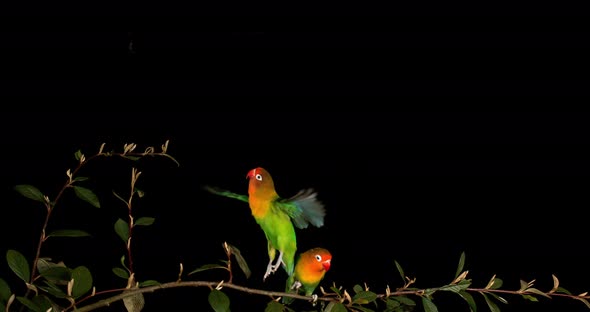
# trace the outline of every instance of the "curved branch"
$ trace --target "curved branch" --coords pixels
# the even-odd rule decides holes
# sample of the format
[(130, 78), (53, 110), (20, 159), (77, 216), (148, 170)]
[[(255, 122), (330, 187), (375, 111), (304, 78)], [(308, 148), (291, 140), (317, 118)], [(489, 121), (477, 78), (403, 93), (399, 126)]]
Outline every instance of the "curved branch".
[[(252, 294), (263, 295), (271, 297), (278, 297), (282, 296), (296, 298), (294, 299), (314, 300), (311, 296), (306, 296), (283, 292), (269, 291), (250, 288), (230, 283), (224, 283), (208, 281), (182, 281), (180, 282), (171, 282), (158, 285), (134, 289), (132, 290), (126, 290), (122, 293), (76, 309), (76, 311), (81, 312), (91, 311), (98, 308), (108, 306), (113, 303), (127, 297), (142, 293), (154, 292), (161, 289), (165, 289), (181, 287), (204, 287), (215, 288), (218, 286), (221, 288), (225, 287)], [(333, 298), (318, 298), (318, 300), (329, 301), (333, 301)]]
[[(148, 293), (163, 289), (167, 289), (181, 287), (195, 287), (224, 288), (228, 288), (251, 294), (273, 297), (288, 297), (311, 301), (315, 300), (328, 302), (332, 301), (337, 302), (342, 302), (341, 298), (330, 296), (326, 296), (315, 298), (311, 296), (306, 296), (290, 293), (257, 289), (247, 287), (231, 283), (208, 281), (176, 281), (153, 286), (133, 289), (125, 289), (122, 293), (99, 301), (76, 309), (79, 312), (85, 312), (108, 306), (113, 303), (122, 299), (142, 293)], [(498, 293), (519, 295), (526, 294), (534, 295), (534, 292), (509, 290), (474, 288), (466, 288), (467, 291), (475, 292)], [(403, 290), (393, 291), (388, 294), (381, 294), (377, 295), (378, 299), (391, 296), (410, 295), (423, 295), (424, 289), (416, 290)], [(576, 299), (588, 299), (590, 296), (585, 296), (551, 293), (552, 296), (566, 297)]]

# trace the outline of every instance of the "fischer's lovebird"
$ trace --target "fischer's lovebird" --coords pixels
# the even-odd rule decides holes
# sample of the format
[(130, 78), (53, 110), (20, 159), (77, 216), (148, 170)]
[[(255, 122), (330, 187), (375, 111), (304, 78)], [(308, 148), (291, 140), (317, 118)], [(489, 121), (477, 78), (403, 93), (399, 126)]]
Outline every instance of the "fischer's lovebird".
[[(315, 301), (318, 295), (312, 294), (331, 266), (332, 254), (326, 249), (318, 247), (308, 250), (298, 256), (294, 270), (294, 274), (287, 279), (286, 292), (294, 292), (308, 296), (313, 296)], [(284, 297), (283, 302), (288, 303), (292, 302), (294, 298)]]
[[(282, 198), (277, 194), (272, 177), (264, 168), (259, 167), (251, 170), (246, 174), (249, 180), (248, 195), (237, 194), (229, 191), (211, 187), (205, 187), (205, 189), (215, 194), (240, 200), (249, 203), (252, 215), (263, 231), (266, 237), (269, 260), (263, 281), (272, 273), (276, 272), (281, 265), (290, 277), (294, 271), (294, 260), (297, 248), (296, 234), (294, 226), (301, 229), (307, 228), (311, 224), (316, 227), (322, 227), (324, 223), (325, 211), (323, 204), (317, 198), (317, 193), (312, 189), (303, 189), (290, 198)], [(274, 258), (278, 259), (273, 265)]]

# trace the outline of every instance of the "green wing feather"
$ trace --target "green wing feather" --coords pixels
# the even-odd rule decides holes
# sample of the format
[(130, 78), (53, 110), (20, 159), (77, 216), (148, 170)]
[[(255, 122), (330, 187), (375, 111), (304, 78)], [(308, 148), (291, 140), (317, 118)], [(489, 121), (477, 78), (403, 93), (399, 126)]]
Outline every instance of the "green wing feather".
[(317, 193), (312, 189), (303, 189), (291, 198), (278, 200), (274, 206), (286, 212), (291, 218), (295, 226), (301, 229), (307, 228), (311, 224), (318, 228), (324, 225), (325, 209), (322, 203), (317, 198)]
[(239, 194), (223, 189), (215, 187), (208, 186), (204, 186), (203, 189), (211, 193), (222, 196), (236, 199), (241, 201), (248, 202), (248, 196), (246, 195)]
[[(305, 189), (302, 190), (292, 197), (284, 199), (279, 199), (274, 203), (273, 208), (284, 212), (288, 214), (297, 228), (303, 229), (307, 228), (310, 224), (318, 228), (324, 226), (325, 209), (322, 203), (317, 198), (317, 193), (312, 189)], [(245, 202), (249, 202), (248, 196), (236, 193), (216, 187), (204, 186), (203, 189), (209, 192), (217, 195), (236, 199)]]

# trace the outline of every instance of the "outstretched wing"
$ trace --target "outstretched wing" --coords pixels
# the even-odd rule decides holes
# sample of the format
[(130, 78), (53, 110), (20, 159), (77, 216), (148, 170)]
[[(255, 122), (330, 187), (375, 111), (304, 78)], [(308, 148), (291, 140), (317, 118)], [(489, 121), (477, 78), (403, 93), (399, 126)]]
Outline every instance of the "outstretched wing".
[(274, 206), (286, 212), (291, 218), (295, 226), (301, 229), (307, 228), (310, 223), (316, 227), (320, 227), (324, 225), (325, 210), (323, 205), (317, 198), (317, 193), (312, 189), (305, 189), (302, 190), (292, 197), (287, 199), (281, 199), (276, 202)]
[(239, 194), (223, 189), (215, 187), (208, 186), (204, 186), (203, 189), (211, 193), (222, 196), (237, 199), (241, 201), (248, 202), (248, 196), (246, 195)]

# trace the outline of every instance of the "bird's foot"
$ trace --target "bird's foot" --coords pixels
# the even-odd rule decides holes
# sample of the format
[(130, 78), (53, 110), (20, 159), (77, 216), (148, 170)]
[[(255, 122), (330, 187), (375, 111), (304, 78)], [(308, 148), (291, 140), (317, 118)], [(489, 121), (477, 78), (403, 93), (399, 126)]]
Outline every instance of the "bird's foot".
[(263, 282), (265, 281), (268, 276), (270, 276), (271, 273), (270, 270), (267, 269), (267, 270), (264, 275), (263, 278)]
[(315, 306), (317, 304), (318, 296), (317, 294), (312, 294), (312, 306)]
[(263, 281), (265, 281), (267, 277), (271, 275), (271, 274), (276, 272), (280, 265), (280, 263), (276, 265), (272, 265), (272, 263), (268, 263), (270, 264), (267, 267), (267, 269), (263, 277)]
[(295, 281), (291, 287), (291, 291), (292, 290), (296, 289), (295, 290), (299, 289), (302, 285), (301, 282), (297, 281)]
[(282, 263), (283, 265), (284, 263), (282, 259), (283, 255), (283, 253), (284, 252), (280, 251), (278, 258), (275, 264), (273, 265), (272, 263), (273, 259), (270, 260), (268, 264), (267, 269), (263, 278), (263, 282), (271, 273), (275, 273), (278, 270)]

